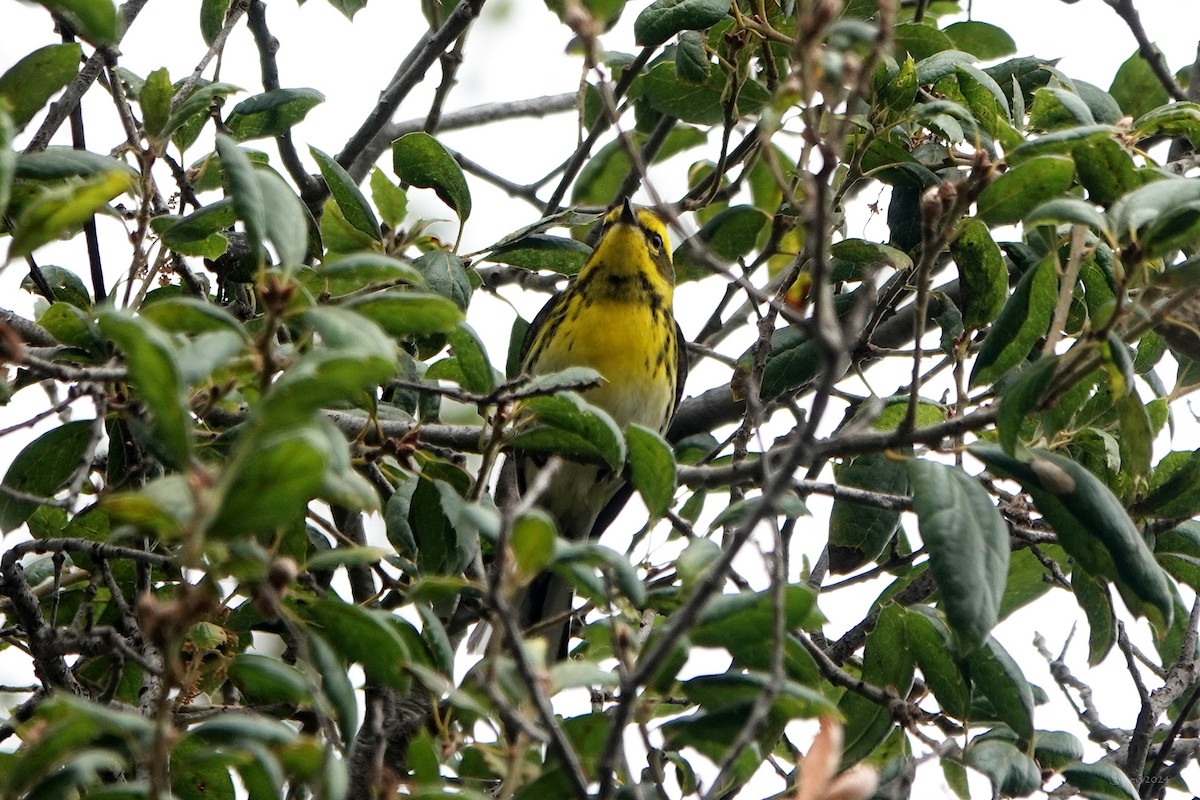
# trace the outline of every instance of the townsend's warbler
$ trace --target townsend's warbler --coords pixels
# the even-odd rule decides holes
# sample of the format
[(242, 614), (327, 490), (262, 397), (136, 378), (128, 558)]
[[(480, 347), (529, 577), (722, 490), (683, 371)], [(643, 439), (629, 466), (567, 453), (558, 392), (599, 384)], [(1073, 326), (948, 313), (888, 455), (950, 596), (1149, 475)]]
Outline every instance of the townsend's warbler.
[[(634, 422), (665, 433), (679, 403), (688, 368), (682, 336), (673, 314), (674, 273), (665, 222), (651, 210), (633, 207), (627, 200), (604, 217), (596, 247), (575, 279), (540, 310), (522, 342), (521, 363), (525, 374), (547, 374), (574, 366), (591, 367), (602, 376), (602, 384), (582, 393), (586, 401), (605, 410), (622, 429)], [(562, 464), (537, 502), (555, 520), (560, 535), (575, 542), (598, 534), (616, 512), (611, 510), (596, 524), (609, 504), (624, 504), (624, 478), (606, 467), (569, 461)], [(567, 651), (572, 591), (565, 579), (549, 573), (539, 576), (525, 592), (519, 605), (520, 623), (524, 629), (537, 626), (536, 634), (547, 636), (550, 655), (563, 659)], [(543, 460), (519, 453), (516, 473), (522, 489), (531, 484)]]

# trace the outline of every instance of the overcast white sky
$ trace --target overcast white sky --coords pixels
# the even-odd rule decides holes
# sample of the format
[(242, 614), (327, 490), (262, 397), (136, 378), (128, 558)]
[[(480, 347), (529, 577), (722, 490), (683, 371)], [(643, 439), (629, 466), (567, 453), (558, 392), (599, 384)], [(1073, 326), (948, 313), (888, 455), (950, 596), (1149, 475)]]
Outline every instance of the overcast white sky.
[[(278, 61), (284, 87), (315, 87), (326, 94), (326, 102), (312, 111), (296, 133), (303, 154), (308, 143), (334, 154), (339, 151), (424, 28), (417, 1), (372, 0), (352, 24), (321, 0), (310, 0), (301, 7), (290, 0), (271, 1), (267, 18), (282, 43)], [(504, 19), (505, 26), (479, 25), (468, 39), (465, 62), (446, 108), (452, 110), (480, 104), (576, 90), (580, 76), (578, 59), (563, 53), (571, 34), (536, 0), (490, 0), (484, 15)], [(1019, 53), (1060, 59), (1061, 71), (1107, 89), (1119, 64), (1137, 47), (1123, 21), (1101, 0), (1085, 0), (1072, 4), (1048, 0), (975, 0), (972, 18), (997, 24), (1015, 37)], [(511, 122), (470, 132), (446, 134), (445, 142), (477, 161), (499, 165), (507, 178), (524, 182), (542, 176), (566, 157), (575, 137), (573, 116), (567, 114), (541, 120)], [(186, 76), (206, 50), (194, 24), (200, 0), (150, 0), (124, 41), (121, 65), (141, 75), (167, 65), (174, 80)], [(1192, 63), (1200, 35), (1200, 8), (1194, 0), (1136, 0), (1145, 27), (1164, 52), (1173, 71)], [(480, 181), (471, 180), (475, 210), (463, 237), (464, 253), (481, 248), (538, 216), (531, 207), (512, 201)], [(999, 636), (1027, 668), (1029, 677), (1058, 698), (1047, 673), (1027, 646), (1035, 628), (1045, 634), (1053, 649), (1066, 638), (1074, 613), (1051, 616), (1042, 611), (1019, 614), (1005, 625)], [(4, 31), (0, 43), (0, 72), (35, 47), (58, 41), (42, 8), (12, 0), (0, 0)], [(258, 89), (257, 56), (245, 27), (241, 25), (229, 42), (222, 78), (247, 89), (233, 103)], [(127, 267), (123, 228), (103, 219), (100, 232), (116, 255), (108, 264), (110, 287)], [(30, 314), (30, 299), (16, 288), (23, 274), (16, 265), (0, 276), (0, 306)], [(104, 123), (88, 122), (89, 148), (105, 153), (124, 138), (107, 108)], [(396, 119), (424, 117), (439, 73), (434, 68), (428, 81), (405, 102)], [(73, 247), (51, 247), (37, 254), (42, 263), (59, 263), (86, 275), (86, 256)], [(1129, 695), (1129, 679), (1118, 659), (1088, 676), (1118, 688), (1114, 695)], [(426, 216), (448, 220), (451, 215), (428, 191), (413, 190), (409, 201)], [(483, 315), (512, 319), (502, 304), (480, 298), (472, 314), (476, 326)], [(871, 592), (843, 604), (835, 616), (857, 621)], [(0, 440), (0, 468), (4, 467), (24, 441), (11, 437)], [(24, 409), (0, 408), (0, 428), (18, 421)], [(681, 291), (679, 308), (686, 308), (706, 290), (689, 287)], [(614, 36), (603, 39), (608, 48), (632, 51), (632, 42)], [(497, 363), (503, 363), (504, 337), (488, 336)], [(93, 91), (84, 101), (89, 111), (107, 102), (101, 91)], [(537, 298), (517, 301), (526, 316), (537, 308)], [(631, 2), (625, 13), (631, 20), (646, 2)], [(684, 331), (693, 334), (699, 322), (683, 317)], [(1134, 710), (1114, 723), (1132, 726)], [(1174, 449), (1193, 448), (1199, 443), (1176, 441)], [(57, 143), (69, 143), (65, 125)], [(691, 385), (697, 391), (713, 384), (701, 382)], [(380, 161), (390, 174), (390, 155)], [(199, 145), (188, 161), (204, 154)], [(506, 321), (495, 328), (508, 333)], [(1039, 711), (1040, 728), (1048, 723)]]

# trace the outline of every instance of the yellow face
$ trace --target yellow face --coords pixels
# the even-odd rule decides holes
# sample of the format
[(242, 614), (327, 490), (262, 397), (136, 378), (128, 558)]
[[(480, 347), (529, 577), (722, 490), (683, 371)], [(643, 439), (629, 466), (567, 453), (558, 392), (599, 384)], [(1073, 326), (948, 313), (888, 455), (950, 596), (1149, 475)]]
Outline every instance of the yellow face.
[(611, 274), (644, 274), (651, 280), (654, 290), (669, 298), (675, 280), (666, 223), (651, 209), (631, 206), (627, 201), (608, 213), (601, 224), (600, 238), (592, 255), (579, 275), (582, 281), (590, 272), (599, 271)]

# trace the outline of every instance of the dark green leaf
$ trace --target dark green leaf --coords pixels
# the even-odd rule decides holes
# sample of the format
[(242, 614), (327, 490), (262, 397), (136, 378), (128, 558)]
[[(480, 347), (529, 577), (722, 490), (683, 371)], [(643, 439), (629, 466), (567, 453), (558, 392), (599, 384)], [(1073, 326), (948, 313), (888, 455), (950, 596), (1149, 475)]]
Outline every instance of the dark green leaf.
[(999, 796), (1012, 797), (1021, 797), (1031, 794), (1041, 785), (1041, 775), (1036, 763), (1010, 742), (999, 739), (988, 739), (974, 742), (967, 749), (965, 758), (968, 765), (986, 775), (992, 783), (994, 792)]
[(658, 432), (637, 424), (631, 424), (626, 430), (631, 481), (642, 497), (653, 517), (662, 517), (671, 506), (676, 486), (676, 466), (671, 446)]
[(995, 445), (979, 444), (970, 448), (992, 471), (1015, 478), (1031, 496), (1038, 510), (1055, 531), (1063, 548), (1090, 574), (1114, 580), (1127, 606), (1134, 614), (1148, 614), (1161, 630), (1169, 625), (1173, 611), (1170, 589), (1165, 575), (1119, 500), (1096, 476), (1074, 461), (1050, 452), (1035, 451), (1026, 459), (1014, 458)]
[[(652, 68), (643, 78), (643, 89), (646, 101), (656, 110), (690, 123), (712, 125), (721, 123), (725, 118), (726, 88), (729, 76), (719, 70), (713, 72), (703, 84), (682, 84), (676, 79), (674, 67), (671, 63), (663, 63)], [(734, 118), (756, 113), (769, 102), (770, 96), (763, 86), (754, 80), (748, 80), (739, 87)]]
[(453, 301), (464, 313), (470, 303), (472, 288), (462, 259), (448, 250), (438, 249), (424, 254), (415, 261), (414, 265), (424, 277), (427, 285), (430, 290)]
[(1029, 212), (1047, 200), (1059, 197), (1069, 189), (1074, 175), (1074, 163), (1070, 158), (1050, 155), (1033, 158), (1014, 167), (998, 178), (983, 191), (977, 204), (979, 218), (991, 225), (1008, 224), (1018, 222)]
[(223, 28), (232, 0), (202, 0), (200, 12), (200, 31), (206, 45), (211, 46)]
[(1016, 44), (1006, 31), (988, 23), (968, 20), (952, 23), (943, 30), (952, 41), (956, 49), (970, 53), (982, 60), (986, 61), (1008, 56), (1016, 52)]
[(1007, 387), (1001, 396), (996, 425), (999, 434), (998, 439), (1003, 448), (1010, 453), (1014, 452), (1024, 423), (1032, 412), (1036, 410), (1057, 369), (1058, 361), (1054, 358), (1047, 357), (1025, 366)]
[(462, 223), (468, 218), (472, 209), (470, 192), (461, 168), (450, 153), (435, 139), (425, 132), (414, 132), (400, 137), (392, 145), (394, 171), (403, 182), (420, 187), (434, 189), (439, 198), (454, 210)]
[(1025, 228), (1030, 229), (1038, 225), (1047, 224), (1054, 226), (1065, 224), (1084, 225), (1094, 230), (1109, 241), (1113, 241), (1113, 234), (1109, 227), (1107, 218), (1091, 204), (1077, 198), (1058, 198), (1042, 203), (1027, 214), (1024, 220)]
[(387, 613), (346, 603), (327, 597), (300, 607), (300, 613), (314, 625), (322, 637), (336, 653), (350, 661), (358, 662), (371, 677), (387, 685), (402, 691), (408, 690), (409, 677), (404, 668), (410, 659), (409, 650), (398, 632), (395, 619)]
[(229, 668), (230, 678), (251, 704), (285, 703), (294, 705), (307, 702), (311, 699), (310, 689), (303, 675), (294, 667), (290, 666), (275, 658), (249, 653), (240, 653)]
[(168, 70), (164, 67), (153, 71), (147, 76), (138, 96), (143, 115), (143, 125), (150, 138), (162, 138), (171, 110), (171, 104), (174, 91)]
[(524, 403), (536, 425), (525, 427), (513, 438), (512, 445), (520, 449), (599, 457), (613, 469), (620, 469), (625, 459), (625, 445), (620, 430), (607, 413), (587, 403), (580, 397), (572, 393), (564, 393), (559, 395), (528, 398)]
[(586, 262), (592, 251), (587, 245), (573, 239), (542, 234), (533, 234), (492, 251), (487, 257), (489, 261), (506, 264), (530, 270), (549, 270), (565, 275), (573, 275), (578, 273)]
[(1076, 601), (1085, 613), (1089, 626), (1089, 644), (1088, 665), (1097, 666), (1105, 659), (1116, 639), (1116, 621), (1111, 597), (1107, 583), (1090, 575), (1084, 569), (1076, 568), (1071, 576), (1071, 585)]
[(970, 376), (970, 386), (976, 386), (993, 382), (1027, 357), (1036, 342), (1046, 334), (1057, 299), (1058, 292), (1056, 268), (1053, 258), (1046, 258), (1034, 268), (1026, 272), (989, 331), (981, 347)]
[(705, 30), (725, 18), (730, 8), (730, 0), (655, 0), (640, 13), (634, 24), (635, 42), (641, 46), (658, 45), (680, 32), (690, 30)]
[(37, 114), (50, 98), (69, 83), (77, 74), (82, 53), (81, 47), (75, 43), (45, 46), (24, 57), (0, 76), (0, 98), (7, 101), (12, 122), (18, 132)]
[(380, 240), (380, 226), (374, 212), (366, 198), (350, 176), (333, 158), (314, 147), (310, 147), (310, 152), (317, 163), (335, 202), (341, 210), (344, 217), (353, 227), (377, 240)]
[(1200, 187), (1193, 181), (1181, 178), (1154, 181), (1124, 195), (1110, 207), (1109, 216), (1114, 233), (1122, 243), (1136, 241), (1145, 253), (1160, 254), (1193, 241), (1197, 231), (1197, 216), (1200, 212)]
[(1089, 800), (1138, 800), (1139, 793), (1127, 776), (1114, 764), (1102, 761), (1091, 764), (1079, 763), (1063, 767), (1061, 771), (1063, 778)]
[[(80, 460), (93, 435), (93, 422), (84, 420), (66, 423), (43, 434), (22, 449), (11, 462), (3, 480), (3, 486), (32, 495), (49, 497), (62, 487), (81, 466)], [(5, 493), (0, 493), (0, 531), (7, 533), (18, 527), (30, 517), (38, 507), (35, 503), (14, 498)]]
[(899, 60), (907, 56), (919, 62), (945, 51), (956, 50), (954, 43), (946, 33), (932, 26), (918, 23), (900, 23), (894, 27), (895, 45), (895, 57)]
[(908, 648), (914, 655), (926, 684), (932, 692), (940, 707), (953, 718), (966, 719), (970, 712), (970, 689), (959, 665), (953, 655), (954, 645), (950, 630), (936, 613), (924, 606), (916, 605), (904, 611), (905, 642)]
[(1008, 295), (1008, 271), (1000, 250), (992, 238), (987, 226), (977, 219), (971, 219), (966, 222), (958, 236), (950, 245), (950, 250), (958, 268), (962, 290), (962, 309), (964, 326), (974, 328), (983, 328), (999, 314)]
[(988, 493), (977, 480), (958, 468), (921, 459), (908, 461), (908, 471), (921, 537), (930, 555), (931, 569), (938, 583), (941, 606), (955, 634), (956, 650), (962, 656), (968, 655), (984, 642), (997, 621), (1007, 575), (1009, 556), (1009, 539), (1007, 525)]
[(226, 124), (234, 138), (239, 141), (278, 136), (287, 132), (304, 118), (310, 110), (324, 101), (324, 95), (315, 89), (304, 88), (292, 89), (278, 88), (254, 95), (238, 103), (226, 118)]
[(1007, 161), (1011, 167), (1018, 167), (1040, 158), (1061, 157), (1071, 153), (1078, 148), (1111, 138), (1119, 132), (1113, 125), (1105, 124), (1085, 125), (1059, 130), (1028, 140), (1014, 148), (1007, 155)]
[[(847, 574), (880, 557), (900, 526), (900, 511), (857, 503), (837, 497), (834, 502), (829, 521), (829, 554), (831, 571), (836, 574)], [(906, 495), (909, 491), (909, 479), (904, 464), (879, 453), (866, 453), (848, 459), (835, 470), (835, 476), (839, 485), (891, 495)]]
[[(81, 278), (72, 271), (53, 265), (44, 265), (40, 267), (43, 278), (53, 291), (53, 296), (44, 298), (51, 302), (58, 301), (68, 303), (84, 311), (90, 310), (92, 306), (92, 299), (86, 286)], [(42, 294), (38, 284), (33, 279), (31, 274), (21, 280), (21, 288), (31, 293)]]
[(167, 331), (194, 334), (216, 331), (231, 331), (244, 340), (248, 339), (248, 333), (241, 322), (221, 306), (191, 297), (175, 297), (144, 305), (140, 315)]
[(760, 234), (769, 221), (769, 216), (759, 209), (749, 205), (738, 205), (721, 210), (693, 236), (683, 242), (675, 251), (673, 256), (677, 282), (701, 278), (711, 274), (711, 269), (705, 266), (704, 253), (710, 254), (719, 265), (728, 265), (751, 252), (754, 248)]
[(479, 394), (487, 394), (493, 391), (496, 385), (495, 377), (487, 355), (485, 345), (476, 332), (464, 321), (447, 333), (451, 347), (465, 378), (464, 388)]
[(676, 73), (681, 81), (694, 84), (704, 83), (708, 78), (711, 72), (712, 66), (709, 55), (706, 49), (704, 36), (694, 31), (686, 31), (680, 35), (676, 51), (675, 63)]
[(1154, 108), (1167, 104), (1171, 99), (1149, 64), (1142, 56), (1139, 51), (1135, 51), (1118, 69), (1109, 91), (1124, 113), (1136, 119)]
[[(868, 634), (863, 657), (862, 679), (869, 684), (895, 691), (898, 696), (906, 696), (913, 683), (915, 662), (914, 655), (905, 645), (904, 608), (890, 602), (881, 609), (875, 628)], [(856, 763), (867, 756), (892, 733), (894, 723), (889, 711), (873, 701), (853, 692), (846, 692), (837, 705), (845, 720), (842, 767)]]
[(1034, 699), (1032, 689), (1019, 667), (1009, 654), (994, 638), (989, 636), (980, 648), (971, 655), (968, 661), (972, 682), (977, 690), (989, 700), (1003, 722), (1026, 741), (1032, 738), (1033, 728)]

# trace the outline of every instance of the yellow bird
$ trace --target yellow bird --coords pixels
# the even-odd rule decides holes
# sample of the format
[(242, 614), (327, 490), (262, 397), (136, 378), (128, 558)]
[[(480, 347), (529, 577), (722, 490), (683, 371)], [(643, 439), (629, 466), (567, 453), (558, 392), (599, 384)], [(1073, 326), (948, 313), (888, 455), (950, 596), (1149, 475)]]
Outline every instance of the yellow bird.
[[(673, 313), (674, 272), (665, 221), (650, 209), (634, 207), (627, 200), (605, 215), (596, 247), (577, 276), (537, 314), (523, 341), (521, 355), (522, 372), (535, 375), (552, 373), (574, 366), (590, 367), (600, 374), (603, 383), (582, 393), (586, 401), (606, 411), (622, 429), (634, 422), (665, 433), (681, 398), (688, 367), (683, 338)], [(624, 478), (606, 467), (565, 461), (537, 502), (555, 521), (560, 535), (575, 542), (598, 535), (616, 513), (607, 506), (620, 506), (628, 496)], [(539, 627), (539, 635), (546, 635), (552, 656), (566, 657), (572, 596), (571, 586), (561, 577), (548, 573), (537, 577), (522, 597), (519, 610), (522, 628)], [(531, 485), (539, 467), (539, 459), (518, 454), (517, 475), (522, 488)], [(542, 627), (543, 620), (557, 620)]]

